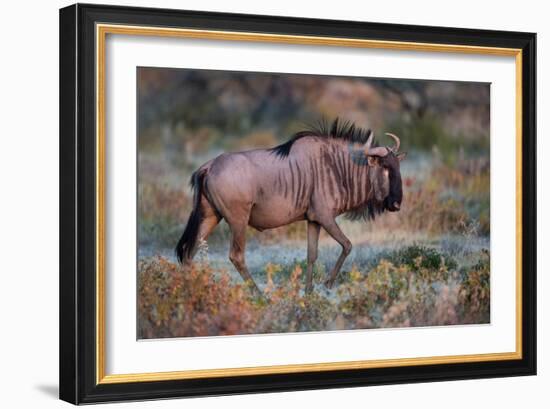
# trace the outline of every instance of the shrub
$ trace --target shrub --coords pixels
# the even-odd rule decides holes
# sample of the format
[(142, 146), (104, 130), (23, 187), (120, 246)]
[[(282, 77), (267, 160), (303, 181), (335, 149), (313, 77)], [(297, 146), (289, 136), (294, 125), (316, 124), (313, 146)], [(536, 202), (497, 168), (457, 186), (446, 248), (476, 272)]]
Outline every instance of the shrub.
[(286, 272), (280, 266), (269, 264), (266, 268), (268, 276), (268, 286), (265, 293), (270, 303), (263, 308), (262, 315), (258, 328), (258, 332), (290, 332), (324, 330), (329, 326), (335, 314), (335, 305), (327, 298), (322, 296), (315, 292), (306, 296), (303, 291), (303, 270), (300, 264), (295, 264), (290, 273), (287, 280), (277, 280), (281, 284), (274, 286), (272, 275)]
[(382, 328), (480, 323), (489, 322), (490, 292), (489, 254), (485, 250), (474, 265), (456, 271), (456, 261), (432, 249), (419, 246), (412, 246), (383, 257), (371, 268), (360, 270), (354, 266), (337, 289), (329, 292), (317, 287), (309, 296), (304, 293), (304, 270), (301, 262), (286, 266), (268, 263), (265, 268), (267, 285), (263, 286), (265, 299), (257, 298), (240, 280), (234, 283), (226, 272), (213, 270), (207, 263), (206, 259), (190, 268), (184, 268), (161, 257), (142, 259), (139, 264), (138, 303), (138, 337), (144, 338), (203, 336), (285, 332), (320, 331), (365, 328)]
[(464, 323), (486, 323), (490, 321), (490, 260), (488, 251), (484, 251), (481, 258), (473, 267), (462, 272), (462, 284), (458, 295), (460, 304), (462, 308), (461, 313), (464, 318)]
[(451, 257), (443, 254), (432, 248), (417, 245), (413, 245), (394, 251), (387, 256), (388, 260), (398, 265), (402, 264), (408, 266), (417, 272), (419, 268), (432, 269), (438, 269), (443, 266), (444, 267), (451, 270), (457, 268), (457, 262)]
[(255, 304), (250, 301), (250, 295), (243, 285), (231, 283), (228, 274), (219, 274), (218, 279), (208, 266), (195, 266), (187, 270), (161, 257), (157, 257), (141, 261), (139, 265), (138, 300), (139, 325), (138, 330), (140, 338), (222, 335), (249, 333), (255, 328), (258, 318), (258, 310)]

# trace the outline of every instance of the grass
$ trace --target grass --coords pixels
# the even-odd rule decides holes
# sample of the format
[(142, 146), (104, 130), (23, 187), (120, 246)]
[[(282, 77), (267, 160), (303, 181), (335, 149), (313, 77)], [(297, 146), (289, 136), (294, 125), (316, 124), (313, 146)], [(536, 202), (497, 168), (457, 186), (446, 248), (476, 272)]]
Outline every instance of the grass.
[(138, 338), (154, 338), (245, 334), (426, 326), (478, 323), (488, 323), (490, 315), (489, 256), (487, 251), (480, 251), (476, 256), (476, 263), (458, 269), (452, 258), (428, 248), (412, 246), (388, 255), (367, 270), (354, 267), (332, 292), (319, 287), (324, 274), (315, 274), (316, 290), (308, 296), (304, 292), (304, 266), (302, 262), (295, 263), (291, 268), (270, 263), (265, 266), (264, 299), (256, 298), (244, 283), (234, 282), (227, 272), (215, 270), (206, 262), (199, 262), (186, 269), (162, 257), (154, 257), (141, 260), (139, 266), (138, 311)]

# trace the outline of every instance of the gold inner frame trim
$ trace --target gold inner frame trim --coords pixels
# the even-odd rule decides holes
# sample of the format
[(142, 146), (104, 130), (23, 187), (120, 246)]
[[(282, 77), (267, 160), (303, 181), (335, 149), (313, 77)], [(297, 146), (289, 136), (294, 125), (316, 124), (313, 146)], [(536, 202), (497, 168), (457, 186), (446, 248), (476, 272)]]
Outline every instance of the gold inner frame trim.
[[(425, 365), (513, 360), (522, 359), (522, 154), (522, 49), (444, 44), (424, 43), (313, 36), (208, 30), (107, 24), (96, 24), (96, 199), (96, 383), (101, 384), (211, 378), (218, 377), (293, 373)], [(231, 41), (261, 42), (302, 45), (332, 46), (409, 51), (477, 54), (515, 57), (516, 73), (516, 350), (512, 352), (373, 360), (281, 365), (142, 373), (120, 374), (105, 374), (105, 222), (105, 44), (107, 34), (168, 37)]]

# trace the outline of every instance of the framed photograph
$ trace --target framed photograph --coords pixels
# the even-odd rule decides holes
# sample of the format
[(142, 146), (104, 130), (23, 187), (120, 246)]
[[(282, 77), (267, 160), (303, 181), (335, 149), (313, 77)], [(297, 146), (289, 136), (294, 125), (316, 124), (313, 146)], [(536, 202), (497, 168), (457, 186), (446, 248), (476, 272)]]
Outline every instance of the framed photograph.
[(536, 241), (535, 72), (536, 34), (528, 33), (91, 5), (74, 5), (60, 10), (60, 398), (76, 404), (112, 401), (295, 390), (536, 374)]

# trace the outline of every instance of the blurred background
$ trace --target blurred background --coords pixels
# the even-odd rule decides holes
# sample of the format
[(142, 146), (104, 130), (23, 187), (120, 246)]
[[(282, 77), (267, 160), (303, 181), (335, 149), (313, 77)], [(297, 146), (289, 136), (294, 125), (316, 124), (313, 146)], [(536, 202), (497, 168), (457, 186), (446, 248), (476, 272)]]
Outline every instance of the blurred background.
[[(385, 294), (387, 303), (358, 301), (353, 319), (342, 318), (340, 328), (489, 322), (489, 290), (490, 182), (489, 161), (490, 85), (483, 83), (342, 77), (311, 75), (216, 71), (140, 67), (138, 71), (138, 251), (142, 298), (167, 282), (164, 278), (149, 282), (151, 271), (163, 269), (175, 262), (174, 247), (183, 230), (192, 206), (192, 193), (188, 184), (191, 173), (208, 160), (223, 152), (272, 147), (289, 139), (293, 134), (324, 118), (329, 121), (338, 117), (374, 131), (380, 144), (390, 144), (383, 132), (393, 132), (401, 138), (401, 150), (409, 153), (401, 165), (404, 193), (401, 212), (379, 216), (375, 221), (352, 222), (341, 218), (337, 221), (355, 246), (341, 273), (340, 282), (346, 284), (376, 276), (372, 271), (384, 266), (381, 280), (388, 279)], [(260, 233), (249, 228), (246, 254), (248, 267), (262, 289), (291, 279), (297, 268), (304, 269), (306, 254), (306, 222), (301, 222)], [(227, 273), (229, 282), (238, 285), (241, 278), (228, 260), (229, 230), (223, 221), (216, 229), (198, 255), (216, 278)], [(322, 232), (320, 257), (316, 269), (316, 288), (339, 311), (351, 294), (323, 292), (319, 282), (336, 260), (340, 247)], [(143, 303), (141, 337), (183, 335), (176, 325), (170, 329), (157, 322), (157, 300)], [(411, 283), (403, 290), (395, 281), (403, 280), (401, 267), (420, 281), (418, 269), (428, 269), (422, 281), (414, 285), (424, 288), (422, 306), (426, 311), (425, 318), (418, 310), (411, 319)], [(487, 298), (468, 316), (467, 296), (460, 301), (460, 295), (470, 284)], [(442, 298), (457, 311), (452, 314), (442, 313), (442, 318), (434, 322), (427, 312)], [(281, 324), (276, 331), (296, 330), (325, 329), (320, 322), (302, 324)], [(387, 311), (397, 306), (405, 309), (402, 318), (388, 318)], [(274, 332), (264, 325), (261, 331), (255, 323), (252, 329), (239, 328), (236, 332)], [(379, 282), (371, 282), (363, 290), (370, 293)], [(472, 272), (479, 274), (474, 284), (468, 283)], [(153, 266), (162, 257), (163, 267)], [(173, 311), (182, 300), (165, 310)], [(216, 334), (219, 329), (203, 330)], [(301, 282), (300, 273), (294, 279)]]
[(389, 130), (402, 135), (404, 149), (421, 152), (430, 152), (435, 146), (448, 158), (454, 158), (462, 149), (477, 156), (489, 154), (489, 84), (456, 82), (364, 78), (197, 70), (154, 68), (138, 68), (139, 128), (138, 140), (140, 153), (163, 151), (165, 155), (176, 150), (188, 159), (197, 154), (203, 155), (212, 150), (228, 150), (259, 146), (271, 146), (286, 140), (295, 132), (323, 117), (329, 119), (340, 117), (376, 131)]

